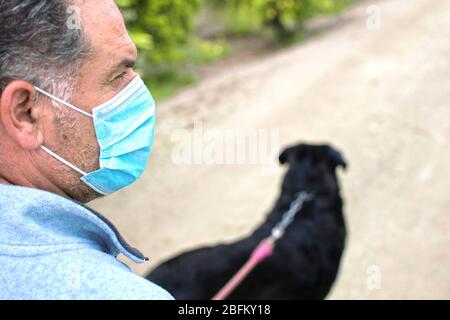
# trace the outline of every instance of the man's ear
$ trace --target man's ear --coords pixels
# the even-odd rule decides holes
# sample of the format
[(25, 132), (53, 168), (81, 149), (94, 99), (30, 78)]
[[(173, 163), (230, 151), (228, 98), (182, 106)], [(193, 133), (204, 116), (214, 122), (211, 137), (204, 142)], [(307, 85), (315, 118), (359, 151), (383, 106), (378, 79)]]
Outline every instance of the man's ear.
[(7, 134), (18, 144), (24, 149), (29, 150), (34, 150), (40, 147), (43, 143), (43, 135), (39, 126), (40, 111), (39, 106), (36, 102), (36, 90), (31, 84), (25, 81), (16, 80), (7, 85), (0, 95), (0, 122)]

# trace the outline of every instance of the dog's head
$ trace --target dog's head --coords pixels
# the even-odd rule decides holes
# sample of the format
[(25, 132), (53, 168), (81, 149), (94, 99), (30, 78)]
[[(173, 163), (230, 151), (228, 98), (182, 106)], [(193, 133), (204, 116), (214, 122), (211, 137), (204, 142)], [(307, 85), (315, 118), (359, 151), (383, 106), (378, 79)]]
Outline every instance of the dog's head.
[(336, 168), (340, 166), (346, 169), (347, 164), (340, 152), (328, 145), (319, 145), (299, 144), (286, 149), (280, 154), (279, 158), (280, 164), (289, 164), (289, 169), (283, 181), (283, 189), (287, 191), (311, 191), (326, 188), (337, 189)]

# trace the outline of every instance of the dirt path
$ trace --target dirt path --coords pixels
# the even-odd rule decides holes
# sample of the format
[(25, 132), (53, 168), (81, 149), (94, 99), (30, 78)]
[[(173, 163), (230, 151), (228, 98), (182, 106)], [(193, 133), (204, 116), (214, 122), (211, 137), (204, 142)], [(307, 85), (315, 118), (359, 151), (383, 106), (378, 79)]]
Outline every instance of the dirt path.
[[(279, 129), (281, 146), (302, 140), (315, 142), (328, 141), (340, 148), (350, 162), (350, 171), (341, 174), (349, 236), (341, 271), (330, 298), (450, 298), (450, 193), (450, 125), (450, 2), (422, 0), (364, 1), (344, 14), (334, 29), (297, 46), (247, 64), (228, 68), (159, 105), (158, 136), (150, 168), (136, 185), (110, 198), (97, 201), (93, 206), (112, 219), (130, 242), (151, 257), (150, 265), (135, 267), (140, 274), (165, 258), (186, 249), (223, 240), (232, 240), (245, 234), (261, 221), (277, 196), (282, 169), (263, 175), (260, 165), (176, 165), (171, 161), (172, 135), (177, 128), (192, 128), (193, 120), (203, 120), (204, 127), (221, 129), (240, 128)], [(366, 27), (367, 7), (375, 3), (381, 10), (381, 30), (371, 30)], [(275, 160), (277, 150), (272, 151)]]

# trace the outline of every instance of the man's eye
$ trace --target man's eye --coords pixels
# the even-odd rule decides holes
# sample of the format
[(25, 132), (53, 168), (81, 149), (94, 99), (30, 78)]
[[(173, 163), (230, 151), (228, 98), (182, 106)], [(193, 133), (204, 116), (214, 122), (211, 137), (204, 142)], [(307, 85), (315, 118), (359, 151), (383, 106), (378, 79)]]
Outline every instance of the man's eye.
[(114, 79), (115, 81), (120, 80), (126, 79), (125, 78), (127, 74), (127, 72), (123, 72), (123, 73), (119, 75)]

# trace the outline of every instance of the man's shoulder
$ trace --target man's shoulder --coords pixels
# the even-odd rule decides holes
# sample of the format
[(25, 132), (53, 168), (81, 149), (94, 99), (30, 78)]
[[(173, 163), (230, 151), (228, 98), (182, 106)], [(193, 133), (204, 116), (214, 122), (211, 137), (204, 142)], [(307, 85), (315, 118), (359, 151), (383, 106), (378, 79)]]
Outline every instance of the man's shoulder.
[(149, 300), (172, 300), (173, 298), (168, 292), (159, 286), (132, 272), (129, 267), (112, 256), (108, 254), (92, 250), (90, 255), (86, 255), (77, 259), (66, 259), (60, 256), (60, 262), (65, 269), (69, 270), (67, 282), (69, 286), (71, 294), (76, 299), (102, 299)]
[(5, 256), (0, 258), (0, 263), (4, 264), (4, 273), (0, 274), (0, 299), (29, 299), (38, 300), (42, 299), (59, 300), (172, 300), (173, 298), (168, 292), (159, 286), (133, 273), (130, 268), (109, 254), (90, 248), (81, 248), (73, 250), (62, 251), (36, 256)]
[(138, 261), (144, 260), (125, 245), (117, 231), (103, 219), (78, 204), (61, 197), (43, 191), (13, 186), (0, 186), (0, 208), (2, 212), (0, 223), (0, 264), (2, 268), (0, 275), (0, 299), (173, 299), (165, 290), (137, 275), (115, 257), (119, 252)]

